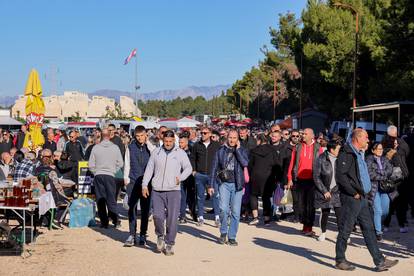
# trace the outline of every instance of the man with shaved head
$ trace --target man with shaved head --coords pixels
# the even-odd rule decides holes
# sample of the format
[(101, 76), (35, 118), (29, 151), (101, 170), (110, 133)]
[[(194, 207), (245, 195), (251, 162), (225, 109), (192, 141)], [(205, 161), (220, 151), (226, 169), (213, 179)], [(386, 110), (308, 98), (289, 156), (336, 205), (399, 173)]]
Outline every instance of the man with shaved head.
[(123, 167), (123, 159), (119, 147), (110, 141), (111, 135), (107, 127), (102, 130), (102, 137), (103, 141), (93, 147), (89, 161), (89, 168), (94, 174), (94, 178), (93, 182), (94, 184), (99, 217), (102, 228), (107, 228), (109, 223), (108, 212), (115, 227), (120, 227), (120, 222), (118, 215), (117, 206), (115, 194), (116, 194), (116, 184), (114, 174)]
[(342, 270), (354, 270), (355, 266), (348, 262), (345, 257), (345, 253), (349, 237), (354, 226), (357, 222), (361, 227), (362, 233), (367, 247), (371, 255), (376, 266), (376, 271), (384, 271), (398, 263), (398, 260), (393, 260), (385, 259), (379, 249), (376, 236), (373, 220), (373, 214), (369, 205), (367, 196), (371, 189), (371, 182), (364, 154), (369, 141), (367, 132), (363, 129), (355, 129), (352, 134), (352, 138), (351, 142), (345, 145), (339, 154), (336, 164), (336, 181), (339, 187), (342, 207), (338, 225), (339, 231), (336, 244), (336, 268)]
[(287, 175), (288, 181), (287, 188), (289, 189), (294, 188), (297, 192), (297, 205), (299, 218), (303, 226), (302, 232), (307, 236), (314, 236), (312, 229), (315, 218), (314, 198), (315, 186), (313, 178), (313, 163), (322, 151), (322, 149), (317, 142), (315, 144), (314, 136), (314, 132), (311, 128), (307, 128), (304, 130), (302, 142), (297, 144), (293, 149)]

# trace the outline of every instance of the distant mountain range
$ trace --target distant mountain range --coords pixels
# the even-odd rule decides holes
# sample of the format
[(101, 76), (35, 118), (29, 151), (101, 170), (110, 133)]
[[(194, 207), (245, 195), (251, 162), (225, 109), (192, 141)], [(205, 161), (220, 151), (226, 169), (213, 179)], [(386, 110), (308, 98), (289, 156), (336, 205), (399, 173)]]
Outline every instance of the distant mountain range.
[[(198, 96), (201, 96), (207, 99), (211, 99), (214, 96), (220, 95), (222, 91), (226, 92), (227, 89), (230, 88), (230, 85), (219, 85), (215, 86), (191, 86), (186, 88), (174, 90), (163, 90), (155, 92), (147, 93), (138, 93), (138, 99), (143, 100), (171, 100), (179, 97), (183, 98), (188, 97), (194, 98)], [(134, 93), (123, 91), (107, 89), (102, 89), (88, 94), (92, 96), (96, 95), (114, 98), (118, 102), (120, 96), (128, 96), (132, 98), (135, 97)]]
[[(179, 97), (183, 98), (188, 97), (197, 98), (195, 97), (201, 96), (207, 99), (211, 99), (215, 96), (220, 95), (222, 91), (226, 92), (227, 89), (231, 87), (231, 85), (219, 85), (215, 86), (192, 86), (181, 89), (171, 90), (163, 90), (155, 92), (145, 93), (138, 93), (138, 99), (143, 100), (171, 100)], [(95, 96), (105, 96), (110, 98), (114, 98), (118, 103), (121, 96), (126, 96), (130, 97), (134, 99), (135, 95), (130, 92), (111, 89), (102, 89), (94, 92), (88, 93), (90, 97)], [(0, 106), (7, 107), (12, 106), (15, 102), (18, 96), (0, 96)]]

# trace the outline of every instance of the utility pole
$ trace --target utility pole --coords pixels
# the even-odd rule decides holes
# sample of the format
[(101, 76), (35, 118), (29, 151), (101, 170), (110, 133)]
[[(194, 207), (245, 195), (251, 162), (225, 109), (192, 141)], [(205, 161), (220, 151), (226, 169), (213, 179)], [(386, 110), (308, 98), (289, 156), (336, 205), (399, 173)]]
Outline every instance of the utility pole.
[(300, 82), (300, 87), (299, 104), (299, 128), (302, 129), (302, 102), (303, 86), (302, 82), (303, 78), (303, 55), (301, 52), (300, 61), (300, 71), (301, 75)]

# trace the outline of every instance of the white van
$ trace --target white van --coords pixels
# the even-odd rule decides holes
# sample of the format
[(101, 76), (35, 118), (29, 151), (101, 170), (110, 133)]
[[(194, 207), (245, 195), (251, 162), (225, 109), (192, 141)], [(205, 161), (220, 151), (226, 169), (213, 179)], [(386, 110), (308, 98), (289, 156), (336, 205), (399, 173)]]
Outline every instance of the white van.
[[(352, 122), (346, 121), (334, 121), (331, 125), (330, 132), (331, 134), (335, 133), (342, 137), (346, 138), (347, 141), (350, 136), (352, 131)], [(373, 133), (374, 129), (373, 127), (373, 123), (369, 121), (356, 121), (356, 128), (361, 128), (365, 129), (368, 133), (371, 139), (372, 139), (374, 134)], [(388, 125), (381, 123), (376, 123), (375, 141), (381, 141), (387, 130)]]

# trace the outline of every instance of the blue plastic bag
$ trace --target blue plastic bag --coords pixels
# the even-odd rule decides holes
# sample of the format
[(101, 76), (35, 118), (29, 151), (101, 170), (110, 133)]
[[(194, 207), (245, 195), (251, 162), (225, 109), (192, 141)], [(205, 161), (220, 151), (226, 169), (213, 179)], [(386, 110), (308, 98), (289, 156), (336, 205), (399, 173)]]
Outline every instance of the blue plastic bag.
[(90, 226), (95, 226), (95, 204), (93, 200), (86, 198), (78, 198), (73, 201), (69, 209), (70, 218), (69, 225), (70, 228), (78, 228)]

